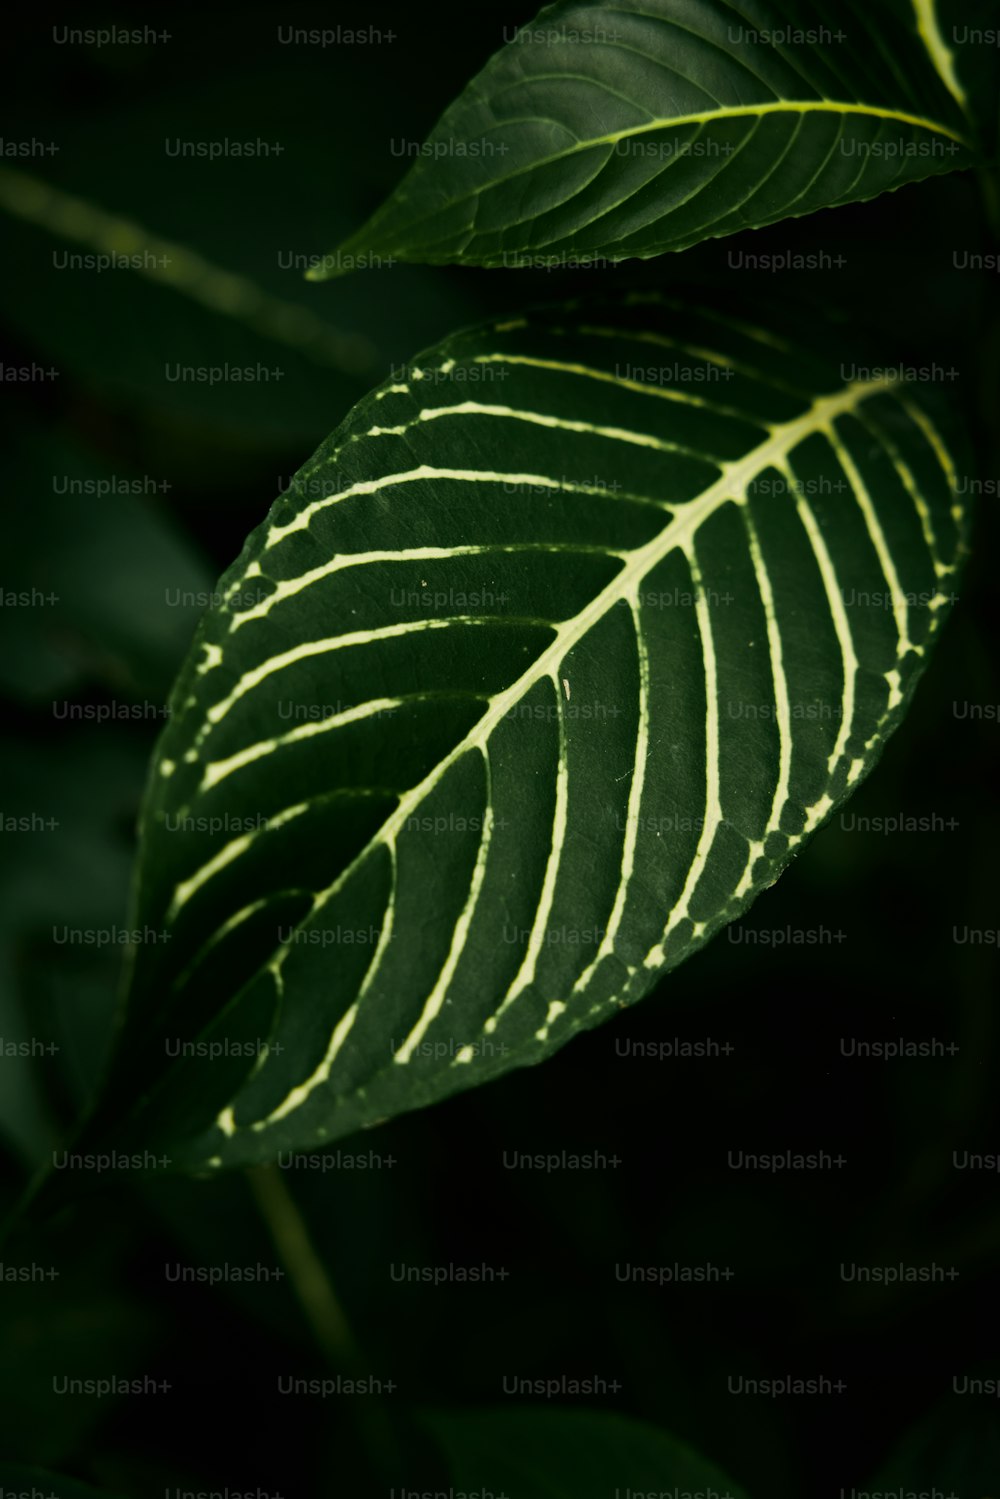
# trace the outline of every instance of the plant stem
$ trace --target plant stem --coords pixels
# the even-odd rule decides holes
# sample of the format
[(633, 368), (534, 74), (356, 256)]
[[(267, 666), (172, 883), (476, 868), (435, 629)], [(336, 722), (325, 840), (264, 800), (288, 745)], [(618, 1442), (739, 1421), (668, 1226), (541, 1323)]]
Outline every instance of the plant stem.
[[(249, 1186), (314, 1336), (330, 1365), (337, 1371), (359, 1379), (364, 1378), (359, 1349), (331, 1281), (313, 1243), (306, 1222), (276, 1165), (272, 1163), (246, 1170)], [(399, 1448), (390, 1415), (381, 1398), (359, 1393), (350, 1402), (356, 1421), (358, 1439), (371, 1466), (391, 1488), (398, 1477)]]
[(246, 1171), (250, 1187), (314, 1335), (331, 1364), (342, 1370), (355, 1370), (358, 1365), (358, 1350), (346, 1317), (329, 1278), (310, 1238), (306, 1223), (276, 1166), (268, 1164)]

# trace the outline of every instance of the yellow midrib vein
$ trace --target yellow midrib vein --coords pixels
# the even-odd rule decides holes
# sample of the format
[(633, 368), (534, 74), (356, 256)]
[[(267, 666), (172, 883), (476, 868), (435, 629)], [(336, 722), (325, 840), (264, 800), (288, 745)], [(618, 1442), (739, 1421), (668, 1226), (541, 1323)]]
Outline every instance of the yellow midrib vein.
[[(620, 140), (659, 129), (692, 124), (703, 124), (735, 117), (763, 115), (784, 112), (806, 113), (823, 112), (839, 114), (857, 114), (896, 121), (945, 135), (963, 146), (968, 147), (966, 140), (945, 126), (921, 116), (868, 104), (838, 102), (823, 100), (811, 101), (777, 100), (770, 103), (736, 106), (725, 106), (719, 109), (663, 118), (598, 137), (581, 145), (613, 144)], [(565, 156), (571, 152), (558, 153)]]

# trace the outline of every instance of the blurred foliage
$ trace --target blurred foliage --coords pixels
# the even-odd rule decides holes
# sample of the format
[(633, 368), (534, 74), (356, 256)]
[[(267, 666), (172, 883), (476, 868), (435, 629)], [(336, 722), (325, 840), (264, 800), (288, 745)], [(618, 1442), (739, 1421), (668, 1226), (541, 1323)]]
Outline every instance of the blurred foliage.
[(729, 1499), (747, 1499), (715, 1466), (656, 1429), (604, 1413), (516, 1408), (509, 1411), (473, 1412), (427, 1418), (449, 1456), (456, 1485), (467, 1492), (482, 1484), (485, 1473), (491, 1484), (516, 1492), (525, 1499), (545, 1499), (555, 1494), (595, 1499), (621, 1489), (642, 1493), (686, 1491), (729, 1495)]
[[(954, 942), (953, 928), (996, 928), (998, 678), (992, 565), (999, 546), (994, 494), (985, 495), (961, 601), (906, 723), (848, 811), (859, 816), (938, 815), (956, 828), (888, 837), (835, 823), (817, 838), (743, 926), (843, 929), (845, 941), (819, 949), (751, 945), (726, 936), (666, 980), (654, 998), (534, 1069), (346, 1143), (384, 1164), (350, 1170), (336, 1154), (286, 1176), (373, 1374), (389, 1380), (409, 1488), (449, 1482), (446, 1457), (405, 1413), (416, 1406), (455, 1411), (500, 1405), (503, 1376), (603, 1378), (621, 1390), (568, 1403), (606, 1409), (676, 1434), (759, 1499), (850, 1491), (882, 1467), (882, 1485), (950, 1486), (975, 1499), (997, 1483), (996, 1425), (980, 1402), (949, 1397), (953, 1374), (997, 1375), (995, 1334), (983, 1314), (1000, 1257), (1000, 1208), (986, 1174), (954, 1170), (951, 1152), (997, 1150), (997, 948)], [(281, 10), (281, 26), (385, 26), (398, 39), (381, 47), (279, 45), (275, 11), (207, 6), (157, 15), (106, 6), (99, 17), (24, 13), (2, 133), (60, 143), (58, 154), (12, 165), (320, 319), (330, 336), (292, 345), (148, 276), (54, 271), (53, 252), (89, 247), (7, 213), (0, 311), (3, 365), (57, 367), (58, 378), (0, 384), (6, 437), (4, 590), (58, 594), (57, 603), (0, 611), (0, 688), (8, 714), (0, 764), (0, 1035), (31, 1053), (0, 1056), (3, 1202), (12, 1202), (95, 1090), (114, 1022), (120, 951), (58, 943), (60, 929), (124, 925), (136, 810), (167, 687), (187, 645), (204, 593), (293, 472), (362, 392), (400, 361), (464, 323), (526, 303), (585, 292), (595, 273), (483, 272), (395, 267), (311, 287), (278, 256), (316, 254), (359, 223), (402, 172), (386, 142), (422, 138), (444, 105), (533, 5), (468, 7)], [(242, 1176), (217, 1181), (161, 1180), (103, 1187), (4, 1248), (4, 1267), (40, 1265), (39, 1278), (0, 1283), (0, 1335), (11, 1354), (0, 1406), (0, 1457), (59, 1470), (113, 1494), (216, 1487), (290, 1495), (369, 1492), (347, 1400), (281, 1397), (276, 1379), (327, 1374), (286, 1279), (208, 1285), (169, 1278), (168, 1267), (275, 1265), (275, 1251)], [(954, 267), (952, 251), (986, 249), (975, 181), (964, 175), (756, 233), (753, 252), (842, 255), (840, 268), (770, 277), (729, 263), (742, 239), (685, 254), (684, 279), (728, 276), (754, 294), (812, 297), (890, 343), (896, 356), (954, 363), (986, 479), (1000, 478), (982, 394), (999, 346), (996, 283)], [(764, 1177), (729, 1170), (726, 1152), (823, 1148), (848, 1160), (840, 1172)], [(830, 1399), (734, 1399), (726, 1378), (791, 1373), (843, 1379), (846, 1392)], [(841, 1263), (955, 1265), (959, 1276), (939, 1284), (874, 1288), (841, 1280)], [(279, 140), (274, 160), (175, 161), (162, 149), (165, 138)], [(102, 48), (54, 45), (53, 26), (111, 24), (169, 30), (170, 43)], [(600, 1150), (620, 1163), (604, 1171), (545, 1174), (506, 1169), (505, 1151)], [(56, 1394), (54, 1377), (107, 1375), (169, 1382), (164, 1395), (81, 1400)], [(958, 1043), (954, 1056), (892, 1061), (843, 1057), (840, 1040), (902, 1037)], [(286, 372), (271, 383), (201, 385), (164, 379), (166, 364), (260, 364)], [(625, 1283), (615, 1267), (706, 1263), (731, 1266), (731, 1280), (695, 1286)], [(394, 1281), (393, 1264), (505, 1266), (502, 1282), (431, 1287)], [(627, 1054), (633, 1044), (709, 1038), (733, 1046), (729, 1056), (659, 1059)], [(604, 274), (600, 287), (668, 285), (683, 269), (669, 258)], [(917, 1418), (941, 1404), (947, 1412), (904, 1441)], [(100, 493), (99, 480), (138, 481), (136, 490)], [(0, 1469), (4, 1487), (28, 1486), (23, 1470)]]

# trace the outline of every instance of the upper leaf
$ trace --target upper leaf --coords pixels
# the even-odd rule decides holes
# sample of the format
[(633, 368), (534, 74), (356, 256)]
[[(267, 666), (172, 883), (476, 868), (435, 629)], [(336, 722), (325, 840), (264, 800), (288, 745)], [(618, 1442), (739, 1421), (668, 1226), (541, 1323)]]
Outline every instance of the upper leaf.
[(623, 302), (547, 310), (458, 335), (362, 402), (303, 469), (219, 585), (227, 603), (208, 614), (175, 691), (144, 814), (128, 1060), (129, 1078), (153, 1085), (167, 1055), (178, 1060), (142, 1130), (181, 1164), (238, 1163), (325, 1141), (542, 1057), (633, 1000), (747, 906), (872, 764), (902, 712), (949, 600), (963, 536), (954, 472), (927, 384), (801, 352), (774, 333), (639, 293)]
[(337, 274), (361, 252), (415, 261), (515, 266), (652, 256), (825, 207), (865, 200), (907, 182), (965, 167), (971, 161), (963, 112), (912, 25), (896, 24), (887, 5), (798, 0), (643, 0), (643, 4), (559, 0), (498, 53), (443, 116), (426, 143), (392, 142), (393, 152), (417, 157), (400, 185), (364, 227), (309, 274), (316, 280)]

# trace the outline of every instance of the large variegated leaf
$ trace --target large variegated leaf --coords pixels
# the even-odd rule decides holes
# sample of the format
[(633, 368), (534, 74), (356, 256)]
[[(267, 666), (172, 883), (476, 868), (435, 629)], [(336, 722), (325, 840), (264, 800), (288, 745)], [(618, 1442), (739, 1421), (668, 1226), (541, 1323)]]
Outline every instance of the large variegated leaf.
[(208, 615), (175, 692), (145, 808), (128, 1054), (150, 1087), (172, 1057), (146, 1111), (142, 1138), (167, 1142), (174, 1162), (234, 1164), (325, 1141), (541, 1058), (634, 999), (746, 907), (869, 768), (904, 708), (951, 595), (963, 534), (945, 437), (927, 386), (791, 348), (779, 335), (638, 293), (621, 304), (572, 305), (457, 335), (361, 403), (304, 468), (219, 585), (227, 603)]
[(314, 279), (337, 274), (363, 252), (406, 260), (502, 266), (649, 256), (826, 207), (864, 200), (912, 181), (967, 166), (971, 158), (961, 101), (918, 31), (912, 11), (900, 18), (891, 1), (761, 0), (623, 0), (620, 4), (559, 0), (501, 49), (444, 115), (426, 142), (391, 141), (393, 152), (413, 162), (399, 186), (365, 226), (311, 273)]

